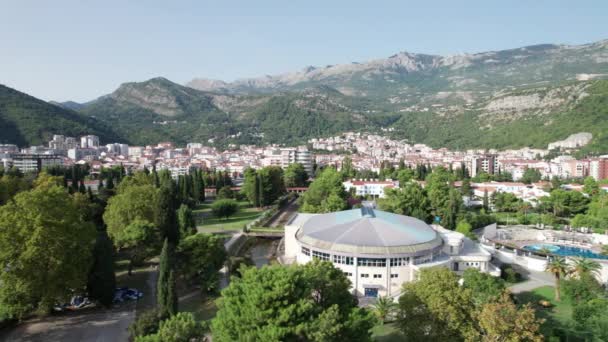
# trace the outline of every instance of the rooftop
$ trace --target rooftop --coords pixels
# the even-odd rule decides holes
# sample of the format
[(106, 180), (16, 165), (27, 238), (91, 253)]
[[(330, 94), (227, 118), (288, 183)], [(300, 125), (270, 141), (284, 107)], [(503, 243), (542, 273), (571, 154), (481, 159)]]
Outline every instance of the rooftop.
[(385, 255), (390, 254), (415, 255), (426, 254), (429, 250), (442, 246), (442, 240), (439, 234), (432, 228), (424, 222), (416, 218), (395, 214), (373, 209), (368, 207), (331, 213), (314, 215), (306, 214), (302, 217), (296, 217), (291, 224), (300, 226), (296, 236), (300, 242), (321, 249), (351, 254), (372, 254)]

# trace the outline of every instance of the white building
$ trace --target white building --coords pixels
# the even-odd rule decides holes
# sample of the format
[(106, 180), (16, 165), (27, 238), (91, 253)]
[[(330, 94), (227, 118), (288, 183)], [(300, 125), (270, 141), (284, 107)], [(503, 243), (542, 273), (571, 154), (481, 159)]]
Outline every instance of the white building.
[(315, 258), (332, 262), (335, 266), (343, 271), (351, 283), (353, 294), (362, 297), (399, 296), (403, 283), (414, 280), (418, 271), (424, 267), (441, 266), (459, 272), (471, 267), (498, 276), (501, 271), (490, 263), (491, 254), (463, 235), (437, 226), (430, 226), (418, 219), (364, 207), (362, 208), (324, 214), (298, 214), (285, 228), (285, 254), (283, 258), (285, 263), (305, 264)]
[(99, 141), (99, 137), (94, 135), (87, 135), (81, 137), (81, 148), (98, 148), (100, 144)]
[(377, 180), (348, 180), (342, 183), (347, 192), (353, 187), (357, 196), (371, 196), (377, 198), (383, 198), (384, 194), (385, 188), (399, 188), (399, 181), (395, 180), (387, 180), (383, 181)]

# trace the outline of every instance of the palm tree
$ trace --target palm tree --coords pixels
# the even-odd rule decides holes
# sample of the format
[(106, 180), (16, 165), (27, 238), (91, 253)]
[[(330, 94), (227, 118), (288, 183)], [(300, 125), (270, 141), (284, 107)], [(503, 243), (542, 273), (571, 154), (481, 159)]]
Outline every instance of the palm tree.
[(568, 265), (565, 259), (560, 257), (556, 257), (547, 264), (546, 271), (547, 271), (554, 275), (555, 279), (555, 300), (560, 302), (560, 283), (561, 277), (565, 275), (568, 269)]
[(391, 316), (395, 309), (397, 304), (394, 301), (392, 297), (388, 296), (380, 296), (372, 306), (375, 313), (377, 317), (378, 317), (382, 324)]
[(585, 275), (599, 276), (598, 275), (601, 269), (601, 265), (596, 261), (584, 258), (575, 258), (569, 270), (569, 273), (579, 278)]

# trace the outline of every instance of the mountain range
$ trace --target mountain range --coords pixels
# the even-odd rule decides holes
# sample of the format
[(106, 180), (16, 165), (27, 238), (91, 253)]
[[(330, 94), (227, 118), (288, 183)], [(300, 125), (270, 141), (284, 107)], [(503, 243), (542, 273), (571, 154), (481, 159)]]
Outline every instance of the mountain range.
[[(222, 146), (231, 143), (301, 143), (312, 137), (328, 136), (351, 130), (377, 131), (381, 128), (391, 128), (392, 137), (429, 144), (434, 147), (473, 148), (545, 147), (549, 142), (562, 139), (573, 133), (590, 132), (595, 135), (588, 152), (608, 152), (608, 139), (604, 135), (608, 127), (608, 65), (608, 40), (577, 46), (544, 44), (500, 51), (450, 56), (440, 56), (401, 52), (387, 58), (358, 63), (305, 68), (301, 71), (230, 82), (195, 78), (184, 86), (160, 77), (141, 82), (124, 83), (114, 92), (84, 104), (74, 102), (47, 104), (48, 120), (18, 120), (13, 116), (7, 117), (0, 102), (0, 133), (11, 127), (16, 132), (29, 132), (4, 139), (21, 144), (39, 143), (51, 132), (69, 134), (74, 131), (57, 131), (48, 121), (56, 116), (73, 119), (75, 125), (106, 138), (136, 144), (149, 144), (167, 140), (182, 144), (193, 141), (210, 142)], [(11, 95), (12, 107), (21, 105), (21, 113), (26, 113), (32, 97)]]

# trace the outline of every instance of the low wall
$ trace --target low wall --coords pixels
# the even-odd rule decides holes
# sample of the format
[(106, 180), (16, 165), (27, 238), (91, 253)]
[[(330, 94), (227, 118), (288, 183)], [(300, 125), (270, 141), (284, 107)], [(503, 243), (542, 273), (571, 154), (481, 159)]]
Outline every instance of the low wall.
[(547, 259), (527, 256), (523, 255), (516, 255), (515, 251), (506, 250), (502, 249), (497, 249), (495, 255), (496, 258), (503, 263), (512, 264), (516, 264), (530, 270), (535, 271), (541, 272), (545, 271), (547, 264)]

